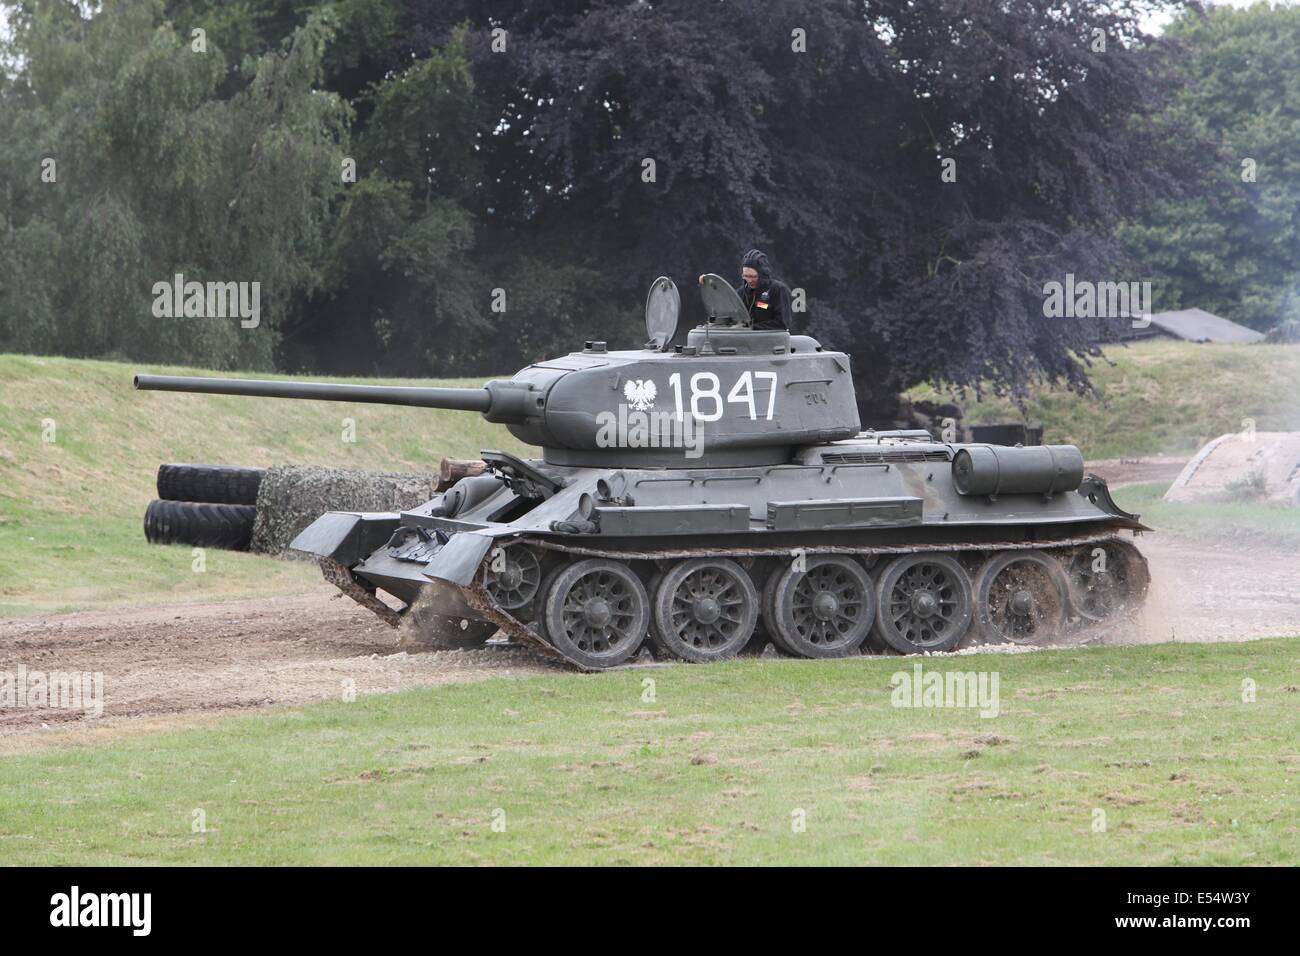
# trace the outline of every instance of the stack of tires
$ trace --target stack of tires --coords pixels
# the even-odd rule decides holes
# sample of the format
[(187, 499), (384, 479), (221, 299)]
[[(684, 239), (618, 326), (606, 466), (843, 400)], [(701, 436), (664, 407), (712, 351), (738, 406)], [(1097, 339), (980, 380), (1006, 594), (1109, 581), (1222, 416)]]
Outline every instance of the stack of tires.
[(157, 477), (158, 500), (153, 501), (145, 512), (144, 527), (146, 539), (154, 544), (180, 544), (247, 552), (252, 536), (259, 488), (264, 473), (262, 469), (231, 466), (184, 464), (165, 464), (160, 466)]

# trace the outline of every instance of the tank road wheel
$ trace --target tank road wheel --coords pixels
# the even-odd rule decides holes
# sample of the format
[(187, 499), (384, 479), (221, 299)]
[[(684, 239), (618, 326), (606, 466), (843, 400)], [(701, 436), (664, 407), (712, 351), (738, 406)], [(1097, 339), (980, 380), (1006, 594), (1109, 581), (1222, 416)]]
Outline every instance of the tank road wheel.
[(542, 575), (539, 557), (533, 549), (521, 544), (512, 544), (491, 555), (483, 570), (483, 583), (493, 601), (500, 607), (526, 619), (539, 589)]
[(859, 563), (847, 557), (827, 555), (806, 558), (806, 571), (795, 571), (793, 565), (782, 574), (774, 589), (772, 604), (774, 630), (796, 655), (808, 658), (833, 658), (853, 655), (867, 636), (874, 620), (875, 600), (871, 579)]
[(988, 643), (1042, 644), (1059, 634), (1065, 622), (1068, 609), (1068, 582), (1060, 563), (1038, 550), (1010, 550), (993, 555), (982, 567), (976, 576), (975, 591), (981, 633)]
[(888, 645), (904, 654), (953, 650), (968, 630), (973, 617), (972, 588), (966, 572), (954, 558), (946, 555), (915, 554), (896, 558), (884, 568), (877, 585), (876, 623), (880, 636)]
[(759, 595), (748, 574), (736, 562), (723, 558), (698, 558), (680, 562), (661, 576), (654, 592), (651, 638), (656, 646), (683, 660), (700, 663), (734, 657), (748, 642), (757, 624), (759, 609)]
[(1124, 540), (1110, 540), (1080, 547), (1069, 559), (1068, 572), (1071, 608), (1086, 621), (1096, 622), (1104, 620), (1119, 612), (1137, 607), (1144, 600), (1150, 581), (1149, 571), (1146, 560), (1134, 545)]
[(548, 640), (566, 656), (585, 667), (596, 669), (614, 667), (630, 658), (643, 641), (649, 622), (649, 602), (644, 585), (626, 564), (606, 559), (585, 559), (557, 569), (550, 577), (543, 594), (544, 610), (540, 616)]

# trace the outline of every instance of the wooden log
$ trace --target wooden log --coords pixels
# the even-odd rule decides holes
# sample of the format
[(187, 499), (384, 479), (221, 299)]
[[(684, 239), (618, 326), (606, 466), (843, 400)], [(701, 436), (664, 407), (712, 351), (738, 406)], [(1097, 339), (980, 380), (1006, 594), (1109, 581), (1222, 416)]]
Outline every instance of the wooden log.
[(439, 480), (435, 491), (440, 492), (445, 491), (461, 479), (481, 475), (486, 471), (486, 463), (481, 460), (454, 459), (446, 456), (441, 461), (439, 469)]

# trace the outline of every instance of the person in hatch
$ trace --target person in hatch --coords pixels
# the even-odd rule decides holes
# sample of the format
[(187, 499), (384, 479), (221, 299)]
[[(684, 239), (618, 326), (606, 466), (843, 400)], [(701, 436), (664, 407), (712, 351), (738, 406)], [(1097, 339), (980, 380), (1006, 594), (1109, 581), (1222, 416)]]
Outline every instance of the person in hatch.
[[(743, 256), (741, 266), (741, 282), (735, 290), (749, 312), (754, 329), (798, 331), (794, 325), (791, 303), (791, 290), (785, 283), (773, 276), (769, 260), (763, 251), (751, 249)], [(699, 281), (703, 283), (704, 276), (700, 275)]]

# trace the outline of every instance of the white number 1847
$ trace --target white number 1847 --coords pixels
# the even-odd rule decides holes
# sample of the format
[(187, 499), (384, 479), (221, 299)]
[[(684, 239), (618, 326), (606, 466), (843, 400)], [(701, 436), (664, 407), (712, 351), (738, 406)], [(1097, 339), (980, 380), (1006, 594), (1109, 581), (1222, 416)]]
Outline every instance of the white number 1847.
[[(722, 419), (724, 406), (719, 377), (713, 372), (698, 372), (691, 376), (689, 382), (689, 409), (692, 416), (700, 421), (708, 422)], [(772, 420), (774, 412), (777, 374), (773, 372), (756, 372), (744, 371), (726, 396), (726, 403), (738, 403), (746, 407), (750, 420), (756, 420), (759, 416), (755, 398), (755, 379), (767, 380), (768, 392), (764, 419)], [(686, 410), (680, 372), (670, 376), (669, 383), (674, 393), (676, 417), (683, 418)]]

